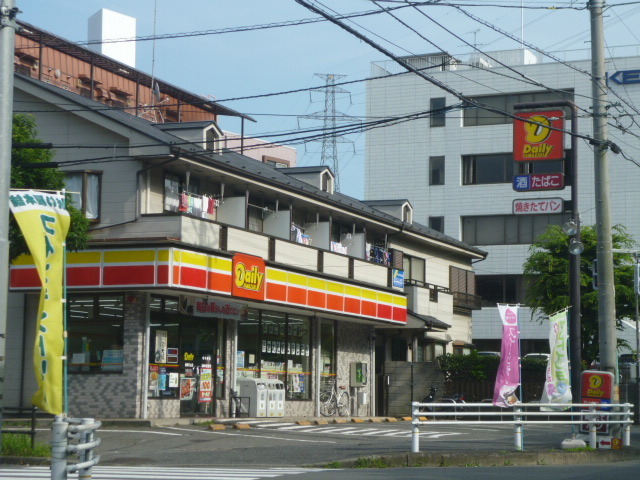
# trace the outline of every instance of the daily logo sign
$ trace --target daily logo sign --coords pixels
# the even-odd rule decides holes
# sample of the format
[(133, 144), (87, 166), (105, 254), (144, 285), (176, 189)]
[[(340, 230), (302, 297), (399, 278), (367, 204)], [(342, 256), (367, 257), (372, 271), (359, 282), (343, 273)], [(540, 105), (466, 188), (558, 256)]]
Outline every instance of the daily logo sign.
[(514, 119), (514, 161), (522, 161), (556, 160), (564, 158), (563, 135), (564, 123), (564, 112), (560, 110), (519, 113), (515, 115), (518, 119)]
[(39, 389), (32, 398), (33, 404), (50, 413), (57, 415), (63, 412), (63, 375), (62, 360), (64, 353), (63, 326), (63, 293), (64, 243), (70, 224), (70, 216), (65, 207), (65, 199), (63, 195), (31, 191), (11, 191), (10, 196), (10, 206), (32, 255), (42, 287), (39, 305), (34, 356), (34, 366)]
[(260, 300), (264, 300), (265, 294), (264, 284), (265, 276), (265, 263), (262, 258), (243, 254), (236, 254), (233, 258), (233, 275), (232, 294), (236, 296)]

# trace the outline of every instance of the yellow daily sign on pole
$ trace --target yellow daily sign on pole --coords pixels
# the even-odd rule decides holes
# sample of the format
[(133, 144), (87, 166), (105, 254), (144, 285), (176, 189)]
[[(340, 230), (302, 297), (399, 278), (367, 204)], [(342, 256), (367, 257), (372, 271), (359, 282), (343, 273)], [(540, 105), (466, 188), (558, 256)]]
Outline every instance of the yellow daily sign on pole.
[(64, 353), (63, 324), (63, 295), (64, 243), (70, 224), (70, 216), (65, 207), (65, 197), (61, 194), (46, 193), (31, 190), (27, 191), (10, 191), (10, 208), (20, 228), (32, 255), (42, 284), (42, 288), (39, 305), (37, 327), (34, 351), (34, 365), (39, 389), (33, 397), (33, 404), (50, 413), (57, 415), (63, 412), (63, 366), (62, 361)]

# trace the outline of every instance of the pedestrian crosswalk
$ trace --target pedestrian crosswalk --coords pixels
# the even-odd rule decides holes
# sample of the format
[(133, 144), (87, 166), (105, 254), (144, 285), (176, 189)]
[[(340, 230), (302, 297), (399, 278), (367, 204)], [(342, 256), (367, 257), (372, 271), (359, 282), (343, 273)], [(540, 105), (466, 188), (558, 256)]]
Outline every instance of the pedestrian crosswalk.
[[(316, 434), (362, 436), (376, 436), (391, 437), (410, 438), (412, 434), (410, 426), (404, 426), (400, 428), (389, 428), (381, 427), (371, 428), (362, 424), (354, 426), (345, 424), (325, 425), (300, 425), (296, 423), (286, 422), (275, 422), (271, 420), (248, 420), (241, 422), (249, 425), (253, 428), (273, 430), (288, 432), (295, 432)], [(420, 433), (420, 437), (425, 438), (438, 438), (446, 436), (461, 435), (465, 432), (459, 431), (430, 431), (423, 429)], [(234, 422), (238, 420), (229, 421), (229, 423)]]
[[(325, 469), (297, 468), (190, 468), (164, 467), (123, 467), (97, 466), (92, 469), (92, 480), (99, 480), (243, 480), (282, 479), (290, 476), (313, 472), (330, 472)], [(18, 467), (14, 468), (0, 468), (0, 477), (4, 480), (28, 480), (51, 479), (51, 472), (49, 467)], [(68, 474), (68, 480), (74, 480), (78, 479), (78, 474)]]

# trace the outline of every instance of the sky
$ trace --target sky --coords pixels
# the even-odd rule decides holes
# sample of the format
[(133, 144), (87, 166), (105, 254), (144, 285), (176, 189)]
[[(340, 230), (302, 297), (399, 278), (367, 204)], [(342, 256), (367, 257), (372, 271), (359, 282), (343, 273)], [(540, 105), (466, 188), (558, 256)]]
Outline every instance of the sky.
[[(333, 23), (321, 22), (264, 29), (137, 42), (137, 68), (194, 93), (214, 98), (224, 105), (253, 117), (258, 122), (245, 124), (245, 135), (269, 139), (269, 135), (295, 132), (299, 129), (322, 128), (322, 121), (299, 118), (325, 110), (325, 100), (323, 91), (308, 91), (240, 100), (234, 98), (323, 87), (326, 74), (343, 75), (338, 81), (355, 81), (336, 94), (336, 111), (364, 121), (366, 112), (366, 84), (360, 80), (371, 76), (371, 62), (388, 60), (385, 55)], [(403, 0), (376, 2), (369, 0), (306, 0), (333, 14), (380, 11), (374, 15), (360, 17), (345, 22), (395, 54), (401, 56), (446, 51), (455, 56), (469, 54), (475, 47), (486, 52), (520, 48), (519, 38), (546, 51), (555, 52), (590, 48), (590, 21), (586, 1), (508, 0), (442, 0), (439, 5), (407, 6), (392, 13), (406, 25), (380, 9), (402, 6)], [(14, 0), (21, 11), (19, 19), (72, 41), (87, 41), (87, 19), (103, 7), (136, 18), (138, 37), (218, 30), (319, 18), (317, 14), (291, 0), (85, 0)], [(337, 144), (341, 192), (362, 200), (364, 189), (365, 132), (347, 136)], [(640, 19), (640, 2), (610, 0), (604, 17), (606, 47), (640, 44), (639, 35), (634, 29)], [(299, 166), (319, 165), (321, 161), (321, 142), (296, 145)], [(240, 120), (230, 117), (220, 117), (219, 122), (223, 130), (240, 132)], [(514, 36), (515, 40), (469, 17), (452, 5), (458, 6), (467, 12)], [(270, 137), (274, 141), (290, 138), (294, 135)]]

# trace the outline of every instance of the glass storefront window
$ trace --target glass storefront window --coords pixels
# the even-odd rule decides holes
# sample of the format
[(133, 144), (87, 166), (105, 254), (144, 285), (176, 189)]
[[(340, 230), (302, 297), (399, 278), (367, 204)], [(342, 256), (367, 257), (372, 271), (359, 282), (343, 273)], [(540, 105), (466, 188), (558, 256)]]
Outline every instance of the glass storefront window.
[(306, 400), (310, 398), (311, 360), (311, 323), (310, 318), (269, 311), (249, 310), (247, 317), (241, 320), (238, 326), (237, 369), (236, 379), (251, 378), (276, 379), (284, 382), (288, 399)]
[(148, 396), (154, 398), (167, 398), (180, 399), (180, 410), (182, 414), (215, 414), (213, 398), (223, 398), (224, 386), (224, 365), (223, 348), (224, 330), (217, 319), (198, 317), (180, 308), (180, 303), (177, 298), (167, 297), (153, 297), (151, 301), (150, 348)]
[(308, 399), (311, 381), (311, 359), (310, 350), (311, 326), (309, 318), (289, 315), (287, 329), (288, 336), (287, 351), (287, 390), (288, 398), (293, 399)]
[(246, 319), (242, 319), (239, 323), (238, 328), (237, 363), (236, 361), (237, 370), (236, 381), (245, 378), (259, 378), (259, 366), (258, 362), (259, 356), (258, 352), (260, 316), (258, 310), (249, 310)]
[(69, 373), (81, 373), (85, 372), (98, 373), (120, 373), (123, 369), (124, 308), (124, 296), (120, 294), (114, 295), (69, 295), (67, 306), (68, 356), (69, 360), (68, 369)]
[(285, 331), (286, 329), (286, 319), (285, 315), (277, 312), (271, 312), (263, 311), (261, 317), (261, 331), (262, 335), (261, 342), (260, 377), (264, 379), (275, 379), (280, 380), (286, 383), (285, 379), (286, 341)]

